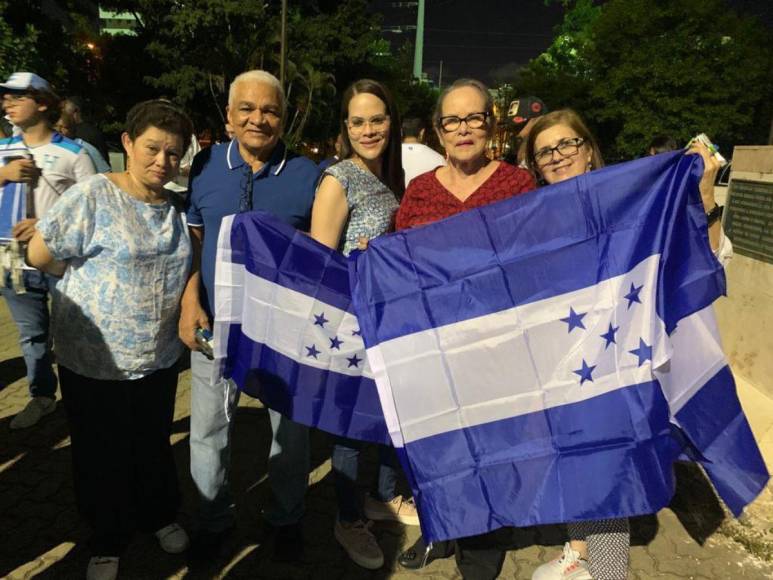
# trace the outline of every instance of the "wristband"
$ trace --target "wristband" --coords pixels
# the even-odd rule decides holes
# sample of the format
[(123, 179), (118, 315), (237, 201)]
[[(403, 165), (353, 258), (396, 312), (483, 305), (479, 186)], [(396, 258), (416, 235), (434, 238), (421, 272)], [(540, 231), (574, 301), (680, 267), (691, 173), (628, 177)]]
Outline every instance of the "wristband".
[(715, 203), (715, 207), (706, 213), (707, 222), (709, 227), (713, 225), (713, 224), (721, 219), (723, 212), (723, 207)]

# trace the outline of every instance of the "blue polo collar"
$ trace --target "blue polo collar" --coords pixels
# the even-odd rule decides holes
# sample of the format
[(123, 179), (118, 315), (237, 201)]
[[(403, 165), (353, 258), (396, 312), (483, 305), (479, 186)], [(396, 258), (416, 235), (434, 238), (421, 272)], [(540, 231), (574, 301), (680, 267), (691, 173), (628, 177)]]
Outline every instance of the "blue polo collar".
[[(268, 161), (256, 174), (261, 174), (270, 170), (276, 177), (284, 168), (287, 161), (288, 150), (282, 140), (279, 140), (272, 153)], [(229, 143), (227, 150), (227, 161), (229, 170), (235, 170), (245, 165), (245, 161), (240, 153), (237, 139), (232, 139)]]

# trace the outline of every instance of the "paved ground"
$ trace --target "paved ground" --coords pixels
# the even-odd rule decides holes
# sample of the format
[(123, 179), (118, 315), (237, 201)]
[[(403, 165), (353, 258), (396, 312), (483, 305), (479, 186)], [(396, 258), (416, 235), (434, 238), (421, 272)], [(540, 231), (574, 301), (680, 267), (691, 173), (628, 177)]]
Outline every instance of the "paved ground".
[[(258, 525), (260, 508), (268, 493), (265, 477), (270, 430), (266, 411), (253, 401), (244, 401), (236, 416), (233, 485), (238, 507), (238, 525), (221, 558), (202, 569), (189, 569), (185, 557), (164, 555), (151, 537), (137, 537), (121, 563), (121, 579), (204, 578), (316, 579), (421, 578), (436, 580), (458, 578), (453, 560), (435, 562), (421, 572), (409, 573), (395, 564), (398, 553), (415, 541), (419, 530), (392, 524), (378, 525), (375, 529), (388, 563), (378, 572), (366, 572), (349, 561), (332, 536), (335, 507), (329, 460), (330, 440), (320, 432), (313, 437), (313, 466), (304, 529), (308, 544), (304, 564), (286, 565), (271, 563)], [(9, 431), (8, 423), (27, 401), (24, 367), (16, 341), (16, 331), (4, 304), (0, 299), (0, 577), (14, 579), (37, 577), (61, 579), (82, 578), (89, 555), (83, 546), (88, 533), (76, 514), (73, 502), (67, 425), (62, 407), (37, 427), (26, 431)], [(694, 470), (679, 469), (680, 489), (671, 507), (654, 516), (634, 520), (631, 579), (773, 579), (773, 566), (754, 557), (740, 544), (717, 532), (723, 517), (715, 499)], [(537, 565), (553, 557), (564, 538), (559, 526), (526, 530), (513, 540), (501, 578), (528, 579)], [(181, 521), (185, 526), (191, 523), (193, 489), (188, 473), (189, 371), (180, 374), (173, 441), (185, 497)], [(361, 480), (374, 476), (375, 457), (370, 455)]]

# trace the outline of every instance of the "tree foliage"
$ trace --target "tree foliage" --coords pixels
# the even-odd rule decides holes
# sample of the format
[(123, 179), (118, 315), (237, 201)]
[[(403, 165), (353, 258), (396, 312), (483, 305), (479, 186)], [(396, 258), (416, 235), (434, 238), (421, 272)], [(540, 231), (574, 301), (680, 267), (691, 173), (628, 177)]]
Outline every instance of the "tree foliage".
[(8, 7), (8, 1), (0, 1), (0, 76), (5, 80), (11, 72), (30, 69), (30, 64), (37, 60), (36, 43), (40, 32), (32, 24), (26, 23), (21, 34), (16, 34), (6, 18)]
[(551, 48), (527, 66), (515, 83), (522, 92), (538, 94), (553, 108), (569, 106), (577, 109), (596, 129), (608, 158), (628, 158), (641, 155), (650, 139), (656, 134), (668, 134), (683, 142), (699, 132), (706, 132), (729, 149), (734, 143), (765, 142), (770, 123), (773, 88), (773, 58), (771, 33), (755, 20), (739, 17), (721, 0), (611, 0), (602, 4), (580, 0), (566, 3), (566, 17)]

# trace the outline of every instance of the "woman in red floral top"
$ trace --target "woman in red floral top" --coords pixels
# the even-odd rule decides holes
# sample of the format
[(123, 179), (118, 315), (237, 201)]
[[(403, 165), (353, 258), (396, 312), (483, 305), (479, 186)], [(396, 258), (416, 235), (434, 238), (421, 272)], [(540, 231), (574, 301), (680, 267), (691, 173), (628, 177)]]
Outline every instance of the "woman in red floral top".
[(447, 155), (447, 165), (421, 175), (411, 181), (405, 193), (396, 218), (396, 226), (398, 230), (434, 222), (467, 210), (505, 199), (534, 189), (536, 185), (532, 175), (527, 171), (502, 162), (488, 159), (485, 154), (486, 143), (491, 137), (497, 124), (493, 111), (493, 101), (486, 87), (481, 82), (470, 79), (460, 79), (446, 89), (440, 97), (433, 118), (433, 123)]
[[(534, 189), (536, 185), (533, 176), (526, 170), (498, 161), (489, 160), (485, 154), (486, 143), (492, 136), (496, 126), (492, 99), (486, 86), (477, 80), (459, 79), (440, 95), (433, 117), (433, 124), (447, 155), (447, 165), (416, 177), (408, 185), (396, 217), (396, 230), (428, 224), (468, 210), (506, 199)], [(501, 568), (505, 553), (491, 547), (496, 544), (495, 533), (460, 539), (456, 542), (457, 564), (463, 578), (496, 578)], [(415, 544), (399, 557), (400, 565), (414, 569), (423, 567), (434, 559), (450, 555), (453, 551), (453, 542), (438, 542), (428, 548), (421, 537)]]

